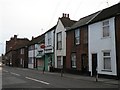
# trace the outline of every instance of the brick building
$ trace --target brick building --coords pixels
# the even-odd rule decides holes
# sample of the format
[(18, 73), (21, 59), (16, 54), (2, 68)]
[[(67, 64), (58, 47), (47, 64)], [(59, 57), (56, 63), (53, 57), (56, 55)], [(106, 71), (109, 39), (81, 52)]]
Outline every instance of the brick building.
[(66, 31), (66, 37), (67, 35), (66, 42), (66, 67), (68, 72), (81, 74), (84, 73), (82, 74), (87, 74), (88, 72), (88, 25), (89, 21), (95, 17), (99, 12), (93, 14), (80, 19), (79, 21), (74, 24), (71, 28)]
[(21, 50), (23, 48), (25, 48), (26, 44), (30, 41), (26, 38), (17, 38), (17, 35), (14, 35), (14, 37), (10, 37), (12, 38), (8, 41), (6, 41), (6, 51), (5, 55), (6, 59), (5, 57), (6, 61), (6, 64), (10, 66), (20, 66), (20, 61), (23, 57), (25, 61), (26, 59), (27, 61), (27, 57), (28, 57), (26, 53), (25, 55), (26, 52), (24, 51), (27, 51), (23, 49), (22, 53), (23, 51), (24, 53), (21, 57), (20, 49)]

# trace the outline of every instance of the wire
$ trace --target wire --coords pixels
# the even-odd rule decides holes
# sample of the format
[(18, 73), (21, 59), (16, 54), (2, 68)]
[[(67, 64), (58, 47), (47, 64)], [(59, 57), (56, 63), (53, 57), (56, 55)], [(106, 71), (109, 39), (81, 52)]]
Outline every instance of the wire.
[(49, 23), (47, 27), (48, 29), (52, 21), (54, 21), (54, 17), (56, 16), (57, 11), (60, 6), (60, 5), (63, 0), (59, 0), (59, 2), (58, 2), (52, 15), (52, 18), (51, 18)]

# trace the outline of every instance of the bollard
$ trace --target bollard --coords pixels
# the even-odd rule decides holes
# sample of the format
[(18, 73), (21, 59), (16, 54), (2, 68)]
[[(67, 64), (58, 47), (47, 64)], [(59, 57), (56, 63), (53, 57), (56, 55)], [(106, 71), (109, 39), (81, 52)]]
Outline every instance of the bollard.
[(61, 69), (61, 77), (63, 77), (63, 69)]
[(43, 74), (44, 74), (45, 68), (44, 66), (43, 70)]
[(98, 82), (98, 73), (96, 76), (96, 82)]

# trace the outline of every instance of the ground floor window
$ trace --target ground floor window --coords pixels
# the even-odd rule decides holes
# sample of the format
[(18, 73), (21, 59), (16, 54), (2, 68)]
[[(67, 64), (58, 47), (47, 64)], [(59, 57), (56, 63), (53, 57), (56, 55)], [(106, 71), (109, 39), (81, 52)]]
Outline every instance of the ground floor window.
[(23, 63), (23, 59), (21, 57), (20, 62), (21, 66)]
[(76, 53), (72, 53), (71, 56), (71, 64), (72, 68), (76, 68)]
[(57, 66), (58, 68), (62, 68), (62, 57), (61, 56), (57, 56)]
[(33, 64), (33, 59), (34, 61), (33, 57), (29, 57), (29, 64)]
[(103, 66), (104, 64), (103, 69), (106, 70), (111, 70), (111, 52), (109, 51), (103, 51), (103, 64), (104, 62)]

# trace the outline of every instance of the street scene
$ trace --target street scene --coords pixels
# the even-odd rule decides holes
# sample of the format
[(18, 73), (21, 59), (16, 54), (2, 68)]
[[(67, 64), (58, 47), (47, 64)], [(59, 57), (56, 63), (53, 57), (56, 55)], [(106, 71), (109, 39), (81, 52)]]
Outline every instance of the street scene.
[(63, 76), (62, 78), (60, 73), (56, 73), (44, 72), (44, 75), (42, 71), (33, 70), (21, 68), (16, 68), (4, 66), (2, 72), (3, 77), (2, 78), (2, 88), (14, 88), (12, 89), (16, 88), (16, 90), (20, 88), (34, 88), (32, 89), (41, 88), (67, 88), (64, 90), (68, 89), (72, 90), (73, 87), (73, 89), (76, 88), (104, 88), (108, 89), (106, 88), (117, 90), (118, 86), (118, 80), (108, 79), (101, 79), (103, 78), (98, 79), (98, 82), (96, 82), (94, 77), (83, 76), (67, 74), (68, 73), (63, 74)]
[(51, 89), (63, 89), (67, 90), (82, 89), (101, 89), (116, 90), (120, 89), (120, 42), (120, 0), (51, 0), (0, 0), (0, 17), (0, 64), (0, 90), (27, 90), (42, 89), (46, 90)]

